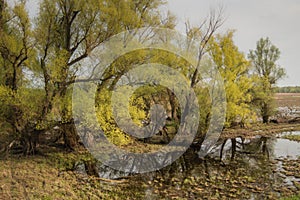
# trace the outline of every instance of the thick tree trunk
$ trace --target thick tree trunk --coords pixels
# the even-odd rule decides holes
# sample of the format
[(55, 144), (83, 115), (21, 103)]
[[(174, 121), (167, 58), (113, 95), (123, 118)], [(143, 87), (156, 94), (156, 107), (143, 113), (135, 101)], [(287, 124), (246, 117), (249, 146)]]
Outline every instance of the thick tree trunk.
[(23, 154), (24, 156), (29, 155), (35, 155), (37, 152), (37, 143), (31, 136), (27, 135), (23, 135), (21, 140), (21, 144), (23, 149)]
[(263, 123), (268, 123), (269, 121), (269, 116), (268, 115), (264, 115), (263, 118)]
[(21, 137), (20, 139), (23, 150), (23, 155), (33, 155), (37, 154), (37, 146), (39, 142), (39, 138), (40, 134), (44, 132), (46, 130), (39, 130), (35, 129), (35, 125), (29, 124), (31, 125), (26, 125), (24, 129), (18, 131), (21, 133)]
[(0, 33), (2, 31), (3, 21), (3, 16), (4, 4), (4, 0), (0, 0)]
[(269, 109), (270, 109), (268, 105), (268, 103), (264, 103), (262, 107), (261, 114), (262, 112), (263, 123), (268, 123), (269, 121), (269, 116), (270, 118), (269, 113), (270, 113)]
[(63, 135), (64, 144), (67, 149), (74, 150), (78, 149), (79, 145), (80, 147), (79, 140), (79, 136), (77, 134), (74, 122), (72, 120), (71, 122), (63, 123), (62, 122), (61, 127)]

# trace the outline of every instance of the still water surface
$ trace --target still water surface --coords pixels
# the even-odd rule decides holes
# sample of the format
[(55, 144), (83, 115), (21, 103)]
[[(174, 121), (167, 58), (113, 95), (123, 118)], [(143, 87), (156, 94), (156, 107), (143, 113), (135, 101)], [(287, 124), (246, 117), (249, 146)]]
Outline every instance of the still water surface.
[(289, 134), (300, 135), (300, 132), (289, 132), (280, 134), (275, 138), (257, 137), (248, 139), (240, 138), (235, 138), (219, 141), (205, 159), (200, 159), (196, 151), (191, 149), (170, 166), (156, 172), (141, 174), (128, 174), (117, 171), (104, 166), (98, 165), (99, 173), (99, 177), (110, 179), (118, 179), (127, 178), (128, 182), (124, 189), (129, 190), (139, 199), (170, 199), (174, 198), (185, 199), (277, 199), (281, 196), (295, 194), (300, 191), (300, 173), (299, 175), (300, 166), (298, 158), (300, 155), (300, 143), (281, 138), (283, 136)]

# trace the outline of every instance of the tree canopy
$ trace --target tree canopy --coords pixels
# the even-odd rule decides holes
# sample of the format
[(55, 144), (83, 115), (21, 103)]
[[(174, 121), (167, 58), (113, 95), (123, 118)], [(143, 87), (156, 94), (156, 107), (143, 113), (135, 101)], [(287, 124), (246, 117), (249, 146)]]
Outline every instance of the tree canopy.
[[(170, 12), (162, 13), (161, 7), (166, 2), (162, 0), (43, 0), (39, 2), (39, 11), (35, 19), (31, 19), (26, 8), (26, 1), (19, 1), (12, 5), (7, 4), (6, 0), (0, 0), (0, 128), (9, 139), (3, 146), (10, 147), (14, 144), (18, 144), (23, 147), (24, 154), (34, 154), (36, 150), (36, 136), (39, 131), (51, 129), (56, 125), (60, 127), (64, 143), (67, 148), (75, 150), (80, 144), (75, 130), (72, 112), (72, 97), (73, 87), (79, 71), (84, 70), (82, 62), (94, 52), (103, 43), (108, 41), (115, 35), (124, 31), (135, 36), (135, 29), (144, 28), (146, 37), (150, 38), (155, 37), (159, 42), (172, 47), (176, 38), (172, 35), (164, 35), (158, 31), (156, 33), (153, 28), (162, 28), (174, 30), (176, 25), (176, 19)], [(261, 115), (266, 122), (273, 111), (269, 107), (272, 101), (273, 89), (279, 79), (283, 78), (285, 74), (284, 69), (277, 64), (280, 54), (279, 49), (272, 44), (268, 38), (259, 40), (256, 50), (251, 50), (247, 59), (234, 42), (234, 31), (229, 31), (223, 34), (217, 32), (224, 22), (221, 9), (217, 12), (211, 12), (208, 18), (199, 26), (193, 26), (187, 21), (186, 26), (187, 41), (180, 41), (183, 49), (187, 52), (194, 48), (197, 52), (189, 52), (197, 55), (196, 65), (192, 66), (188, 61), (176, 54), (158, 49), (145, 49), (125, 54), (115, 60), (103, 73), (103, 79), (99, 81), (96, 98), (97, 116), (100, 126), (106, 131), (109, 138), (117, 144), (127, 144), (131, 139), (117, 125), (112, 112), (110, 98), (113, 90), (126, 75), (127, 81), (135, 81), (128, 75), (129, 71), (139, 65), (150, 63), (159, 63), (169, 67), (179, 72), (184, 76), (196, 95), (198, 99), (186, 99), (187, 106), (192, 101), (197, 101), (200, 106), (200, 121), (197, 136), (203, 139), (210, 123), (213, 111), (213, 102), (210, 91), (207, 86), (212, 82), (201, 72), (200, 67), (207, 69), (215, 66), (223, 79), (226, 95), (227, 108), (226, 113), (226, 127), (232, 126), (236, 123), (246, 124), (255, 120), (255, 115)], [(151, 83), (140, 88), (130, 97), (129, 112), (133, 122), (138, 126), (143, 126), (142, 122), (149, 121), (149, 110), (152, 105), (163, 103), (169, 122), (177, 130), (184, 112), (180, 107), (178, 98), (172, 89)], [(161, 77), (161, 72), (154, 70), (155, 77)], [(81, 97), (82, 104), (87, 99)], [(125, 93), (118, 98), (125, 98)], [(194, 41), (199, 41), (196, 47)], [(257, 107), (261, 112), (257, 114)], [(116, 50), (120, 47), (111, 47)]]
[(276, 46), (272, 44), (269, 38), (261, 38), (257, 43), (255, 50), (251, 50), (248, 56), (254, 68), (253, 74), (257, 81), (256, 82), (255, 87), (256, 89), (253, 94), (255, 103), (259, 107), (264, 124), (269, 121), (269, 117), (275, 112), (273, 95), (274, 91), (273, 89), (276, 83), (285, 76), (285, 70), (280, 66), (277, 63), (280, 57), (280, 50)]

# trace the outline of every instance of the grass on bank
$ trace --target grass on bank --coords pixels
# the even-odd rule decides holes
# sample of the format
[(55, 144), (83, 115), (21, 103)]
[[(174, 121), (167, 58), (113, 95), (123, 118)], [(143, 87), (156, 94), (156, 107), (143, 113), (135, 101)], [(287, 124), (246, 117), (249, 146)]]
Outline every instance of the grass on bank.
[(285, 139), (292, 140), (293, 141), (300, 142), (300, 135), (287, 135), (282, 137)]
[[(80, 153), (56, 152), (52, 152), (43, 155), (31, 156), (30, 157), (14, 156), (0, 159), (0, 199), (6, 200), (15, 199), (40, 199), (44, 200), (69, 199), (131, 199), (140, 195), (133, 187), (129, 189), (130, 185), (125, 185), (126, 181), (114, 182), (103, 181), (83, 173), (72, 171), (75, 162), (92, 159), (88, 153), (84, 152)], [(112, 184), (118, 184), (118, 187), (112, 187)]]

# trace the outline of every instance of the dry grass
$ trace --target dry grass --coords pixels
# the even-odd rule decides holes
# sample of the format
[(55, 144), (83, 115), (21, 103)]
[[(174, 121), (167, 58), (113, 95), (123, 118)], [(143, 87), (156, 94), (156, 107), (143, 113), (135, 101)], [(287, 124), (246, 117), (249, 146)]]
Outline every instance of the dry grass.
[(115, 183), (112, 183), (104, 180), (100, 180), (95, 177), (91, 177), (81, 173), (72, 171), (69, 168), (73, 162), (84, 159), (84, 157), (90, 155), (61, 152), (56, 152), (41, 156), (24, 157), (18, 156), (0, 159), (0, 200), (21, 199), (57, 200), (66, 199), (131, 199), (140, 193), (135, 188), (131, 188), (130, 184), (126, 184), (126, 180)]
[(266, 124), (256, 123), (258, 124), (253, 124), (246, 128), (241, 128), (225, 129), (222, 133), (221, 137), (226, 138), (232, 138), (241, 136), (245, 138), (249, 138), (257, 136), (257, 135), (269, 137), (273, 137), (277, 135), (278, 133), (294, 131), (300, 131), (300, 124), (293, 124), (285, 123), (275, 124), (269, 123), (271, 124)]
[(300, 107), (300, 93), (278, 93), (276, 94), (275, 95), (275, 99), (277, 103), (278, 107)]

